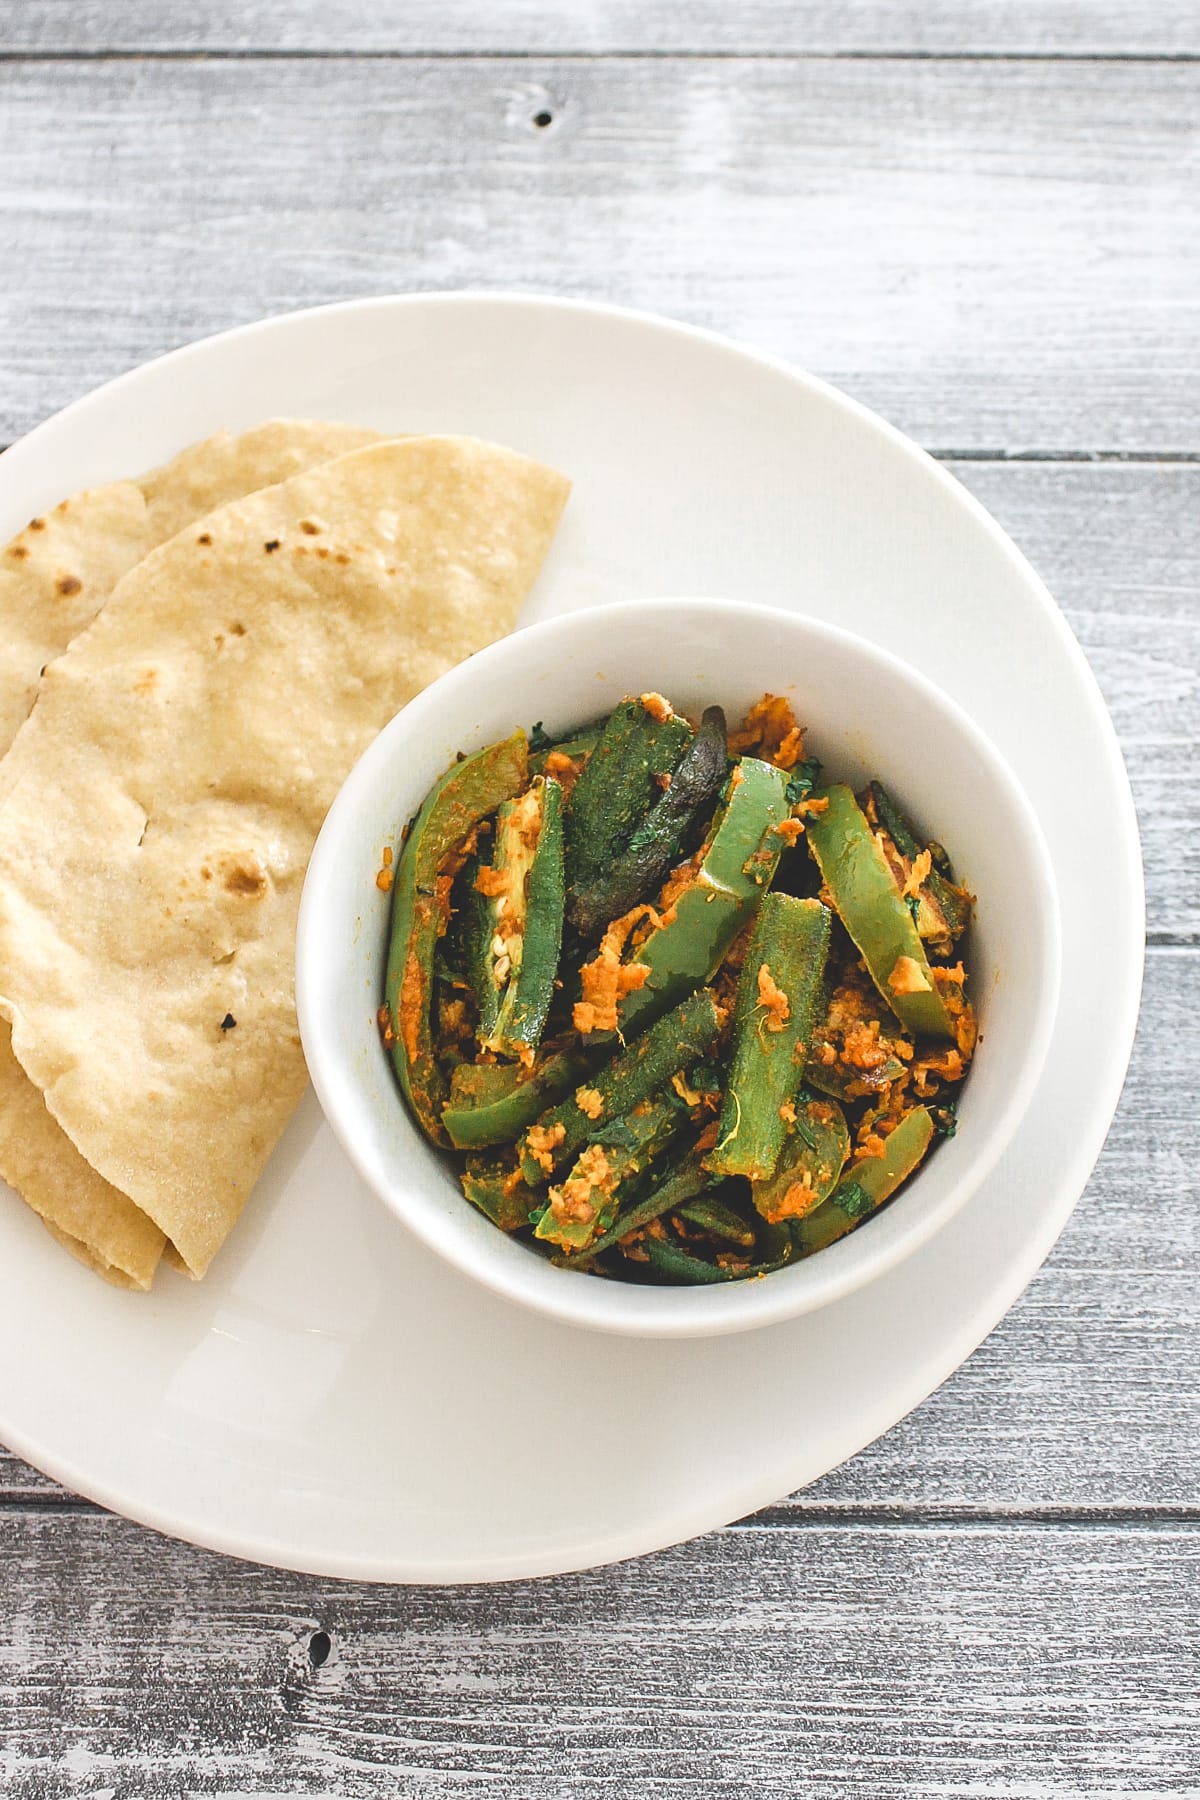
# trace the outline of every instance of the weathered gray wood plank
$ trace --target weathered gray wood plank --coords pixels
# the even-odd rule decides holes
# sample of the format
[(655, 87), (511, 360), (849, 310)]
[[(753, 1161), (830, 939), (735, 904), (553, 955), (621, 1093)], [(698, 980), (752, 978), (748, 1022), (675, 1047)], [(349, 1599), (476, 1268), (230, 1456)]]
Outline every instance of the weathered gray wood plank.
[(1200, 1793), (1200, 1534), (1175, 1526), (1103, 1529), (878, 1526), (731, 1531), (617, 1570), (505, 1588), (407, 1591), (317, 1583), (171, 1546), (113, 1519), (40, 1515), (11, 1520), (0, 1549), (6, 1721), (0, 1763), (11, 1800), (53, 1794), (406, 1795), (563, 1797), (588, 1794), (775, 1796), (1006, 1796), (1006, 1800)]
[(934, 0), (850, 0), (842, 6), (814, 0), (662, 0), (649, 7), (623, 0), (492, 0), (484, 8), (470, 0), (408, 0), (382, 7), (373, 0), (328, 0), (319, 8), (262, 0), (244, 6), (221, 0), (185, 5), (179, 0), (124, 0), (120, 8), (92, 0), (6, 0), (0, 11), (0, 43), (25, 50), (138, 51), (219, 50), (386, 51), (402, 53), (613, 53), (617, 52), (836, 53), (1181, 54), (1200, 51), (1200, 20), (1187, 0), (1159, 0), (1147, 9), (1125, 0)]
[[(958, 1374), (906, 1421), (850, 1464), (795, 1498), (794, 1509), (950, 1506), (983, 1513), (1092, 1509), (1193, 1508), (1200, 1521), (1200, 1445), (1195, 1428), (1200, 1387), (1200, 1183), (1195, 1160), (1194, 1074), (1200, 1050), (1200, 954), (1189, 948), (1153, 952), (1149, 959), (1143, 1025), (1122, 1106), (1095, 1176), (1049, 1263), (1011, 1315)], [(0, 1458), (0, 1495), (15, 1503), (58, 1492), (12, 1458)]]
[(1178, 466), (1056, 464), (952, 464), (955, 473), (997, 517), (1039, 570), (1062, 606), (1096, 674), (1120, 737), (1138, 808), (1146, 873), (1148, 930), (1152, 939), (1200, 942), (1200, 800), (1196, 788), (1200, 759), (1200, 462)]
[(388, 289), (515, 285), (629, 302), (729, 331), (833, 378), (935, 448), (1200, 450), (1200, 386), (1186, 378), (1200, 342), (1200, 237), (1194, 232), (1200, 65), (1090, 62), (532, 60), (502, 61), (142, 61), (0, 64), (0, 226), (8, 254), (0, 308), (0, 438), (11, 437), (96, 382), (182, 340), (281, 308)]

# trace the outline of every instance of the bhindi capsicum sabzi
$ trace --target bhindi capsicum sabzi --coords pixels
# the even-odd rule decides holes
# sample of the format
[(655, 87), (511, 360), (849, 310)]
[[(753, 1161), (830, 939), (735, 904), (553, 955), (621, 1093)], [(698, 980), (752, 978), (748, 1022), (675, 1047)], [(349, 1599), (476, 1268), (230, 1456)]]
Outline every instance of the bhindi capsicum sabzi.
[(403, 1095), (423, 1133), (455, 1160), (465, 1198), (496, 1226), (567, 1269), (646, 1284), (701, 1284), (762, 1277), (828, 1247), (886, 1204), (955, 1124), (956, 1092), (970, 1065), (977, 1033), (961, 954), (973, 904), (939, 843), (924, 836), (877, 780), (860, 792), (822, 779), (786, 699), (766, 693), (733, 732), (715, 705), (694, 724), (650, 691), (556, 737), (519, 731), (452, 766), (384, 858), (378, 884), (392, 890), (391, 935), (380, 1027)]

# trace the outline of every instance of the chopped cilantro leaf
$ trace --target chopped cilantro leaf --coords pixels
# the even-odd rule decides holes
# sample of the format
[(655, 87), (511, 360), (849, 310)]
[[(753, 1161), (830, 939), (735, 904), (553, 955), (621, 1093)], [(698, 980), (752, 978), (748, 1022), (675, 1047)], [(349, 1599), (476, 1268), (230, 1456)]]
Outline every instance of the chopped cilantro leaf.
[(821, 762), (814, 758), (806, 761), (798, 762), (790, 773), (786, 789), (786, 795), (789, 805), (793, 806), (807, 797), (820, 780)]
[(865, 1216), (874, 1210), (875, 1203), (858, 1182), (849, 1182), (839, 1189), (835, 1202), (848, 1217), (857, 1219)]

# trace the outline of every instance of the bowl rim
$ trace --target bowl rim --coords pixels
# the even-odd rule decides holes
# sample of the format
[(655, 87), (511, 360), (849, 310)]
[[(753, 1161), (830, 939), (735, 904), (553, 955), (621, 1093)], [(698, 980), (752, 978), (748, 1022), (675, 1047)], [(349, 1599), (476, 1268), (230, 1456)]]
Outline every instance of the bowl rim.
[[(355, 764), (329, 809), (306, 870), (297, 923), (295, 976), (297, 1016), (308, 1069), (324, 1115), (359, 1176), (402, 1225), (460, 1272), (516, 1305), (577, 1328), (644, 1338), (688, 1338), (757, 1329), (820, 1309), (864, 1287), (915, 1253), (973, 1197), (1007, 1149), (1032, 1099), (1049, 1050), (1058, 1009), (1061, 969), (1061, 917), (1052, 860), (1036, 811), (1007, 760), (956, 699), (909, 663), (860, 634), (801, 612), (717, 596), (649, 596), (580, 608), (519, 628), (450, 668), (405, 705), (378, 734)], [(703, 612), (711, 619), (743, 618), (787, 632), (804, 634), (866, 659), (880, 674), (905, 683), (921, 702), (941, 713), (972, 747), (1005, 800), (1023, 841), (1031, 900), (1027, 923), (1041, 972), (1034, 1011), (1027, 1021), (1024, 1055), (972, 1161), (936, 1205), (913, 1215), (905, 1230), (886, 1234), (852, 1233), (820, 1253), (766, 1279), (699, 1288), (645, 1287), (631, 1283), (580, 1281), (534, 1254), (528, 1258), (528, 1282), (512, 1278), (500, 1259), (442, 1235), (432, 1214), (406, 1203), (415, 1188), (382, 1182), (346, 1117), (345, 1095), (366, 1102), (351, 1070), (341, 1069), (331, 1036), (321, 1029), (320, 983), (308, 976), (319, 969), (320, 924), (342, 864), (340, 823), (397, 757), (410, 732), (437, 716), (467, 668), (475, 676), (512, 656), (517, 640), (549, 645), (603, 622), (610, 633), (625, 616), (644, 624), (649, 609), (660, 615)], [(418, 1133), (397, 1090), (397, 1099), (411, 1132)]]

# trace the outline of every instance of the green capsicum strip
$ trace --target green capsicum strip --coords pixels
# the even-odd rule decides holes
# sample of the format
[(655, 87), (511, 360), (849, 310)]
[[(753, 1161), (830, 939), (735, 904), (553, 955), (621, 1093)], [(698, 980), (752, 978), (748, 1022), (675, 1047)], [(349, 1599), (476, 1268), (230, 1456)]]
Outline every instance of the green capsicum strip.
[(495, 1225), (505, 1232), (515, 1232), (527, 1226), (531, 1207), (537, 1204), (539, 1198), (520, 1179), (511, 1161), (471, 1156), (459, 1180), (465, 1197)]
[(457, 1149), (473, 1149), (511, 1143), (549, 1107), (583, 1082), (592, 1063), (586, 1056), (564, 1051), (547, 1057), (531, 1071), (514, 1064), (461, 1064), (451, 1073), (449, 1102), (443, 1111), (442, 1120), (451, 1142)]
[(808, 1256), (839, 1240), (877, 1210), (918, 1167), (934, 1135), (934, 1122), (927, 1108), (919, 1107), (905, 1115), (884, 1142), (883, 1156), (860, 1159), (845, 1173), (829, 1197), (820, 1207), (795, 1223), (792, 1228), (798, 1254)]
[(395, 871), (385, 994), (392, 1060), (401, 1088), (424, 1133), (436, 1144), (447, 1141), (440, 1119), (446, 1085), (435, 1055), (432, 1028), (435, 949), (448, 924), (450, 893), (464, 841), (481, 820), (524, 786), (527, 776), (527, 744), (521, 731), (452, 767), (437, 783), (422, 806), (402, 848)]
[(807, 840), (819, 866), (825, 886), (846, 929), (862, 955), (878, 991), (899, 1019), (913, 1032), (954, 1040), (954, 1027), (935, 984), (917, 928), (886, 859), (849, 787), (834, 785), (813, 798), (827, 802), (823, 811), (813, 813), (807, 820)]
[(877, 822), (890, 838), (907, 871), (924, 850), (930, 850), (931, 866), (920, 886), (913, 909), (919, 935), (939, 953), (949, 954), (968, 923), (970, 914), (970, 896), (954, 883), (940, 847), (921, 842), (915, 829), (879, 782), (871, 781), (862, 798), (864, 812), (872, 822)]
[(769, 1223), (775, 1224), (804, 1216), (827, 1200), (839, 1178), (850, 1150), (849, 1132), (841, 1108), (827, 1100), (812, 1100), (796, 1105), (796, 1120), (790, 1125), (773, 1175), (752, 1185), (752, 1197), (758, 1213)]
[(687, 721), (672, 714), (664, 719), (655, 718), (638, 699), (625, 699), (613, 711), (572, 792), (566, 820), (567, 881), (572, 894), (594, 882), (628, 840), (661, 792), (657, 777), (671, 774), (692, 734)]
[(576, 887), (571, 894), (570, 916), (581, 936), (589, 938), (658, 889), (670, 868), (680, 858), (689, 840), (695, 844), (701, 822), (710, 814), (727, 773), (726, 718), (720, 706), (706, 708), (696, 735), (682, 753), (666, 788), (634, 831), (627, 845), (590, 883)]
[(723, 1018), (710, 989), (692, 994), (596, 1073), (592, 1081), (546, 1112), (521, 1140), (521, 1164), (524, 1177), (532, 1184), (543, 1183), (590, 1142), (594, 1142), (610, 1122), (625, 1116), (640, 1102), (666, 1085), (674, 1074), (686, 1070), (709, 1053), (720, 1035)]
[(735, 1004), (733, 1050), (716, 1146), (708, 1159), (710, 1168), (719, 1175), (741, 1175), (760, 1182), (773, 1174), (788, 1129), (784, 1111), (801, 1084), (815, 1020), (822, 998), (832, 914), (818, 901), (772, 891), (762, 902), (742, 967)]
[(626, 1117), (612, 1123), (599, 1142), (593, 1141), (581, 1152), (563, 1181), (550, 1188), (548, 1202), (535, 1230), (535, 1237), (568, 1252), (585, 1250), (592, 1241), (608, 1231), (623, 1204), (639, 1192), (648, 1169), (682, 1131), (687, 1121), (672, 1100), (661, 1096), (643, 1102)]
[(673, 901), (660, 925), (635, 949), (634, 960), (650, 969), (644, 985), (622, 997), (618, 1013), (621, 1032), (626, 1038), (643, 1029), (683, 995), (713, 978), (735, 937), (753, 915), (775, 874), (784, 841), (775, 829), (789, 816), (785, 772), (755, 758), (742, 757), (734, 767), (695, 878)]
[(562, 791), (556, 780), (537, 776), (520, 796), (503, 804), (497, 813), (495, 850), (492, 865), (476, 878), (480, 886), (488, 875), (497, 890), (473, 898), (470, 966), (479, 1012), (479, 1034), (484, 1050), (525, 1060), (539, 1042), (553, 996), (561, 944), (564, 905)]

